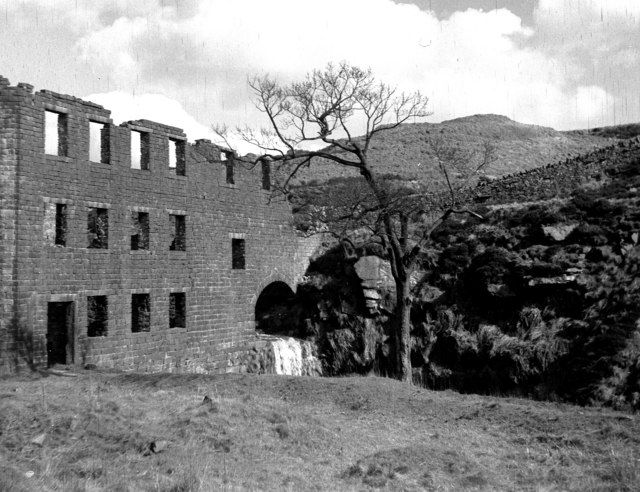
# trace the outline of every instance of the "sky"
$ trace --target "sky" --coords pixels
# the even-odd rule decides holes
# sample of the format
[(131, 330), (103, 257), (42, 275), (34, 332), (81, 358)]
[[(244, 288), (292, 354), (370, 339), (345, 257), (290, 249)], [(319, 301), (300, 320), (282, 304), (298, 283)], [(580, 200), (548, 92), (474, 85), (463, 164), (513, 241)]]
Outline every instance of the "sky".
[(377, 78), (406, 91), (419, 90), (429, 97), (432, 114), (426, 121), (434, 122), (479, 113), (503, 114), (515, 120), (562, 129), (587, 128), (640, 121), (640, 0), (288, 0), (0, 0), (0, 73), (14, 84), (21, 82), (94, 101), (110, 109), (116, 123), (131, 119), (146, 118), (184, 128), (190, 140), (212, 137), (211, 124), (263, 126), (262, 116), (253, 105), (247, 83), (248, 76), (268, 74), (284, 82), (300, 80), (308, 71), (342, 61), (373, 70)]

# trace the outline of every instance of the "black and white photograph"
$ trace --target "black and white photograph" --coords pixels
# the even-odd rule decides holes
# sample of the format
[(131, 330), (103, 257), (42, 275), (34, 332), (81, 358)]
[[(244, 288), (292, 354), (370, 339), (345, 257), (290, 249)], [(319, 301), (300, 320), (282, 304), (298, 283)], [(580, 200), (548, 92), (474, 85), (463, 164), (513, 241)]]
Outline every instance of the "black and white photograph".
[(0, 0), (0, 492), (62, 491), (185, 492), (253, 490), (276, 491), (639, 491), (640, 485), (640, 0), (8, 0)]

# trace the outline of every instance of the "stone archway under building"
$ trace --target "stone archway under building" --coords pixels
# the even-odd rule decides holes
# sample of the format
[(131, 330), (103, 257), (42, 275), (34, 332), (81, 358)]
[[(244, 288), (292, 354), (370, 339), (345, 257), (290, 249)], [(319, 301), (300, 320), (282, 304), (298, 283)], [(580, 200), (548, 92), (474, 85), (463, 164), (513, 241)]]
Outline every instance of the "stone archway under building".
[(298, 328), (297, 324), (293, 318), (292, 310), (295, 299), (295, 293), (287, 283), (281, 280), (275, 280), (268, 284), (262, 289), (255, 302), (255, 327), (258, 332), (270, 334), (292, 334), (296, 332)]

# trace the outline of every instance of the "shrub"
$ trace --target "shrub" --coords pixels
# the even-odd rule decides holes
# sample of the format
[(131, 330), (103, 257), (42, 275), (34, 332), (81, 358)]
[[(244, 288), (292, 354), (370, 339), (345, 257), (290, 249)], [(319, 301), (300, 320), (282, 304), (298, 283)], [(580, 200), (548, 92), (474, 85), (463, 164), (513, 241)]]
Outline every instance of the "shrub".
[(467, 245), (463, 243), (461, 243), (448, 247), (441, 253), (438, 264), (439, 271), (443, 273), (458, 273), (468, 266), (470, 261), (469, 250)]
[(508, 227), (513, 227), (524, 226), (530, 228), (538, 228), (543, 225), (555, 224), (564, 218), (557, 212), (549, 209), (548, 207), (539, 205), (533, 205), (533, 206), (515, 211), (507, 220)]

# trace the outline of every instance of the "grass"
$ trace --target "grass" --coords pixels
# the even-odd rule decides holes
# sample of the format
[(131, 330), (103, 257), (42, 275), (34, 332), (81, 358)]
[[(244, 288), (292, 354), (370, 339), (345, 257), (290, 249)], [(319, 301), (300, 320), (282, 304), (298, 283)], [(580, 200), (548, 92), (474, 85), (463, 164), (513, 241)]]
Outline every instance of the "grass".
[(640, 422), (635, 416), (598, 409), (514, 399), (503, 399), (425, 390), (382, 378), (315, 378), (239, 375), (214, 376), (192, 375), (147, 375), (82, 372), (76, 377), (16, 377), (0, 380), (0, 490), (146, 490), (179, 491), (241, 489), (296, 490), (395, 489), (418, 490), (633, 490), (640, 481)]
[[(612, 144), (614, 138), (629, 136), (629, 132), (618, 132), (610, 128), (606, 131), (598, 132), (578, 131), (564, 132), (541, 126), (522, 124), (500, 115), (485, 114), (464, 117), (437, 123), (407, 123), (386, 132), (379, 133), (372, 142), (369, 155), (373, 169), (380, 175), (385, 174), (396, 175), (407, 181), (416, 180), (426, 184), (443, 179), (437, 169), (430, 141), (438, 140), (478, 156), (482, 155), (482, 142), (489, 141), (496, 145), (496, 160), (485, 170), (487, 174), (497, 177), (554, 163)], [(316, 182), (323, 183), (332, 178), (359, 176), (357, 170), (327, 162), (320, 165), (314, 165), (300, 170), (297, 180), (301, 182)]]

